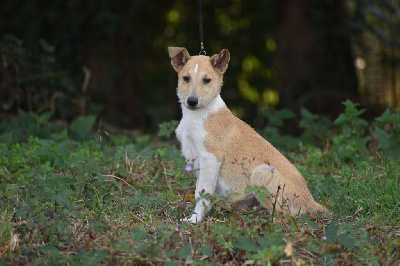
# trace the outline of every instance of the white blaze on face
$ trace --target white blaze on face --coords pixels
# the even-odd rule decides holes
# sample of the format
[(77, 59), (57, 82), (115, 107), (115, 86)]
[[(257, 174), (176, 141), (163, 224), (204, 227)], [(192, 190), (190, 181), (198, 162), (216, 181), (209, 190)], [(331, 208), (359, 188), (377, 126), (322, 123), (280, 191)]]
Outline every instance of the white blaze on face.
[(197, 76), (199, 64), (196, 64), (195, 67), (194, 72)]

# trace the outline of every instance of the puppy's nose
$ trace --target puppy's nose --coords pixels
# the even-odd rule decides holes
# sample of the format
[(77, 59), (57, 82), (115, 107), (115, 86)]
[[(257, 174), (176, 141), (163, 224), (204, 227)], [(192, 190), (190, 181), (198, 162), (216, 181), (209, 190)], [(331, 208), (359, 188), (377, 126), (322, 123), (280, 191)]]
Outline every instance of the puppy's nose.
[(187, 100), (187, 105), (188, 103), (189, 107), (196, 107), (198, 103), (198, 98), (193, 96), (190, 96)]

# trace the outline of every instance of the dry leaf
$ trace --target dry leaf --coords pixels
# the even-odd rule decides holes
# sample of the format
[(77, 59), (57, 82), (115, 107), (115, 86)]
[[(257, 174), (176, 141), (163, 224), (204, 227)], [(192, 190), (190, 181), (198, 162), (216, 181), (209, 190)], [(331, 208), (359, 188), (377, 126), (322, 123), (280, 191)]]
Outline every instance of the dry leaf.
[(13, 251), (18, 247), (19, 241), (19, 237), (18, 237), (19, 235), (18, 234), (14, 234), (11, 238), (9, 242), (9, 246), (11, 251)]
[(294, 256), (293, 246), (292, 242), (291, 242), (287, 244), (284, 250), (285, 254), (290, 257)]
[(194, 194), (187, 194), (189, 195), (185, 195), (184, 199), (185, 197), (185, 200), (190, 200), (196, 197), (195, 196)]

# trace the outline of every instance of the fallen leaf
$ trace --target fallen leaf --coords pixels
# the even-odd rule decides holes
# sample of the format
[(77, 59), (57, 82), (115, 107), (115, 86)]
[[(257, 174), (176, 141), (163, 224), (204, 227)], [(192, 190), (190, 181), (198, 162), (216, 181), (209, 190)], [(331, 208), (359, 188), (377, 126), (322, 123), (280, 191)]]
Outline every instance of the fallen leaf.
[(290, 257), (294, 256), (293, 246), (292, 242), (291, 242), (287, 244), (284, 250), (285, 254)]
[(185, 197), (185, 200), (190, 200), (196, 197), (195, 196), (194, 194), (187, 194), (189, 195), (185, 195), (184, 199)]

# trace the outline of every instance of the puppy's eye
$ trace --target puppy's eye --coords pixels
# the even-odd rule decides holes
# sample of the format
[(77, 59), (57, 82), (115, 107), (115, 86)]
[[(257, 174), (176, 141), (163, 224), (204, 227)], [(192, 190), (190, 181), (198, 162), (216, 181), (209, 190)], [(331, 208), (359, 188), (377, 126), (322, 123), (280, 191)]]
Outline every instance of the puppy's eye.
[(204, 78), (203, 81), (204, 84), (206, 84), (210, 83), (211, 79), (209, 78)]
[(190, 79), (190, 77), (188, 76), (184, 76), (183, 79), (186, 83), (189, 83)]

